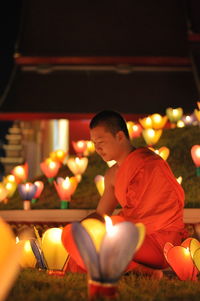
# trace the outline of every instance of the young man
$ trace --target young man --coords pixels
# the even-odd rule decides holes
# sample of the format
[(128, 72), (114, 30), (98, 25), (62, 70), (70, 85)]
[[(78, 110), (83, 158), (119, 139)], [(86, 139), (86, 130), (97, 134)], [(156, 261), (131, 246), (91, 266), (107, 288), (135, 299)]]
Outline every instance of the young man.
[(134, 148), (131, 143), (125, 121), (119, 113), (112, 111), (103, 111), (94, 116), (90, 123), (90, 129), (91, 139), (94, 143), (97, 152), (104, 161), (116, 160), (116, 164), (107, 170), (105, 177), (105, 188), (104, 193), (100, 200), (96, 210), (90, 217), (97, 217), (105, 215), (103, 214), (111, 215), (118, 204), (120, 204), (122, 208), (119, 214), (126, 220), (136, 223), (140, 222), (144, 224), (146, 229), (146, 237), (141, 247), (134, 256), (132, 261), (126, 271), (133, 271), (151, 275), (156, 278), (162, 278), (162, 269), (168, 266), (163, 253), (163, 248), (166, 242), (170, 242), (175, 245), (180, 244), (184, 234), (183, 214), (184, 200), (184, 192), (182, 188), (178, 183), (167, 163), (158, 155), (147, 148)]

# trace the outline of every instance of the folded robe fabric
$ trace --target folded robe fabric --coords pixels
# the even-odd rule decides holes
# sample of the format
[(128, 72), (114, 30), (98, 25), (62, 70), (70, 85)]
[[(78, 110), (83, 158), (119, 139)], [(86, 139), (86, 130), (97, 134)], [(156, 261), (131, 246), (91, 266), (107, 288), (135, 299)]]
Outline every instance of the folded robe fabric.
[(147, 234), (151, 234), (160, 230), (184, 232), (183, 216), (184, 200), (184, 192), (180, 184), (178, 183), (166, 161), (152, 151), (147, 148), (139, 148), (129, 154), (117, 171), (115, 183), (115, 194), (118, 201), (121, 205), (122, 209), (119, 214), (134, 223), (142, 222), (145, 225)]

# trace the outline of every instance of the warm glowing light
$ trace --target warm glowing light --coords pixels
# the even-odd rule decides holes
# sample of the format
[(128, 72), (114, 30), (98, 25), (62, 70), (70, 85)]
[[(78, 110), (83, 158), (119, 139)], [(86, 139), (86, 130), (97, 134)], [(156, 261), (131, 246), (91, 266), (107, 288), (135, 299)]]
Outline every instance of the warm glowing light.
[(150, 116), (146, 117), (142, 119), (139, 119), (139, 121), (143, 128), (146, 129), (152, 128), (152, 120)]
[(196, 166), (196, 167), (200, 167), (200, 145), (195, 145), (193, 146), (192, 146), (191, 150), (191, 154), (193, 161)]
[(28, 164), (26, 163), (23, 165), (19, 165), (13, 168), (15, 169), (12, 170), (12, 174), (14, 175), (15, 179), (18, 184), (26, 181), (28, 176)]
[(182, 177), (180, 175), (177, 179), (177, 181), (181, 186), (182, 181)]
[(23, 246), (22, 257), (20, 258), (20, 262), (19, 262), (21, 267), (24, 268), (34, 268), (36, 264), (36, 260), (37, 261), (35, 257), (31, 247), (30, 242), (29, 240), (19, 240), (17, 243), (18, 246)]
[(71, 196), (75, 191), (77, 187), (78, 183), (77, 178), (75, 177), (66, 177), (65, 179), (61, 177), (58, 177), (56, 181), (54, 181), (54, 184), (57, 192), (60, 198), (61, 202), (61, 209), (67, 209), (69, 204), (68, 203), (70, 200), (71, 202)]
[(197, 105), (200, 111), (200, 102), (197, 102)]
[(165, 125), (167, 121), (168, 117), (166, 116), (162, 116), (159, 114), (156, 113), (151, 115), (152, 124), (152, 128), (158, 130), (158, 129), (162, 129)]
[(0, 203), (2, 201), (6, 202), (6, 197), (7, 199), (8, 192), (2, 183), (0, 183)]
[(179, 119), (180, 120), (182, 117), (183, 113), (183, 109), (181, 108), (167, 108), (166, 110), (166, 114), (171, 123), (177, 123)]
[(87, 149), (87, 142), (84, 140), (81, 140), (77, 141), (72, 141), (72, 145), (74, 149), (78, 156), (82, 156), (83, 154)]
[(85, 152), (83, 153), (85, 157), (86, 156), (90, 155), (95, 152), (95, 147), (93, 142), (89, 140), (86, 140), (87, 148)]
[(54, 161), (60, 162), (62, 164), (64, 162), (65, 158), (67, 155), (68, 154), (64, 151), (59, 149), (59, 150), (54, 151), (50, 153), (50, 158)]
[(103, 195), (105, 187), (104, 178), (105, 177), (101, 175), (97, 175), (94, 180), (95, 183), (98, 191), (101, 196)]
[(109, 167), (111, 167), (116, 164), (116, 161), (114, 160), (110, 160), (112, 161), (108, 161), (106, 162)]
[(181, 128), (185, 127), (185, 123), (181, 120), (180, 119), (177, 123), (177, 127), (180, 128)]
[(104, 215), (105, 222), (106, 226), (106, 231), (109, 236), (111, 236), (116, 235), (117, 231), (116, 232), (116, 227), (113, 226), (112, 221), (110, 217), (106, 215)]
[(157, 143), (160, 138), (162, 134), (162, 130), (145, 129), (144, 129), (142, 132), (143, 137), (145, 141), (147, 144), (148, 145), (153, 145)]
[(194, 112), (195, 115), (198, 121), (200, 122), (200, 108), (199, 110), (195, 109)]
[(60, 163), (52, 160), (53, 159), (47, 158), (46, 160), (41, 163), (40, 162), (40, 167), (42, 171), (49, 180), (50, 181), (56, 176), (58, 172), (60, 167)]
[(84, 220), (81, 223), (87, 231), (89, 234), (94, 244), (97, 251), (101, 250), (100, 249), (101, 243), (104, 236), (106, 232), (106, 229), (105, 224), (100, 221), (96, 219), (89, 218)]
[(165, 160), (167, 160), (167, 159), (169, 155), (170, 151), (167, 147), (164, 146), (159, 149), (154, 149), (153, 147), (149, 147), (149, 149), (150, 149), (155, 152), (155, 153), (159, 155)]
[(85, 171), (87, 167), (88, 163), (88, 159), (87, 157), (83, 157), (79, 158), (80, 157), (76, 157), (74, 158), (72, 157), (68, 159), (67, 164), (69, 168), (75, 176), (80, 175), (82, 175)]

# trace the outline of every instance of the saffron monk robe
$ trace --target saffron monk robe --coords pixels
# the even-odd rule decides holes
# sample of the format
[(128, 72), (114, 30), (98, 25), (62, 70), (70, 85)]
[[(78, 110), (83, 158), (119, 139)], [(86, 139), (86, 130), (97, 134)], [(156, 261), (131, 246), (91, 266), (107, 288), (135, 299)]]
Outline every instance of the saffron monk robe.
[[(163, 249), (166, 242), (170, 242), (174, 245), (180, 245), (182, 240), (187, 237), (187, 232), (184, 227), (183, 219), (184, 197), (184, 191), (174, 176), (168, 164), (158, 155), (147, 148), (134, 148), (131, 143), (127, 129), (126, 122), (119, 113), (112, 111), (103, 111), (94, 116), (90, 123), (90, 129), (91, 139), (94, 143), (96, 151), (104, 161), (116, 160), (116, 164), (107, 170), (105, 177), (105, 188), (104, 193), (100, 200), (96, 210), (90, 217), (104, 216), (104, 214), (111, 215), (118, 204), (120, 204), (122, 208), (118, 215), (124, 219), (135, 223), (139, 222), (144, 224), (146, 228), (146, 235), (143, 243), (139, 250), (134, 255), (133, 260), (127, 267), (126, 272), (131, 271), (138, 273), (147, 274), (156, 278), (161, 278), (163, 274), (162, 269), (167, 268), (168, 264), (165, 259)], [(78, 268), (72, 258), (69, 262), (68, 270), (80, 272), (83, 269)]]

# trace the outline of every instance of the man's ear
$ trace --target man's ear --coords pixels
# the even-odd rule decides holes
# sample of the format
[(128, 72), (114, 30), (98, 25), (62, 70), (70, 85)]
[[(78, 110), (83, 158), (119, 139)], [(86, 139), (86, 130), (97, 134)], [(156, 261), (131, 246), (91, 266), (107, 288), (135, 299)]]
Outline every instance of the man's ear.
[(118, 131), (120, 132), (117, 132), (116, 136), (118, 140), (119, 141), (120, 141), (124, 140), (125, 136), (124, 132), (122, 131)]

